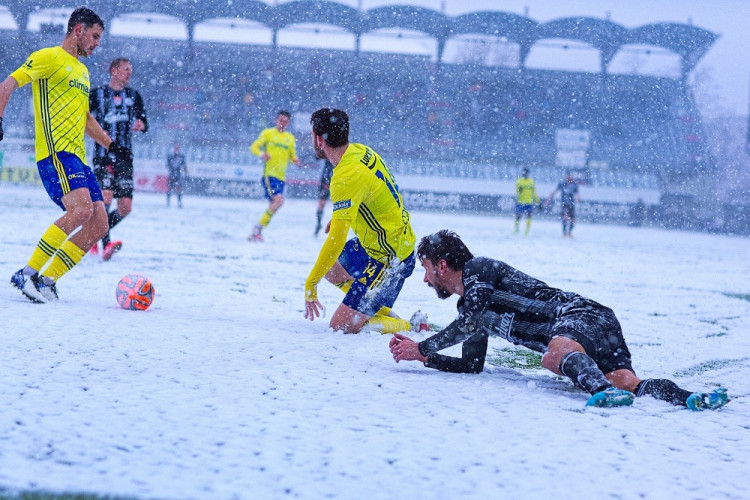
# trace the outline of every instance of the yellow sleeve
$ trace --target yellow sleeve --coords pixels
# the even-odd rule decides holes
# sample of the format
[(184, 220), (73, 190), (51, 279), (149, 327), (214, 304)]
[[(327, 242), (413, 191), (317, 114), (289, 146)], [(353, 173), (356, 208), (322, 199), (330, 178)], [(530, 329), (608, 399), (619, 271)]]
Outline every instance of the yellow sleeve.
[(32, 78), (26, 72), (19, 69), (13, 72), (10, 76), (15, 79), (19, 87), (22, 87), (32, 81)]
[(293, 162), (299, 161), (298, 160), (296, 153), (296, 138), (293, 137), (292, 140), (290, 150), (290, 157)]
[(257, 156), (261, 156), (262, 153), (261, 148), (267, 142), (265, 136), (265, 131), (263, 131), (253, 143), (250, 147), (252, 153)]
[(317, 300), (317, 285), (333, 266), (339, 256), (345, 245), (351, 223), (350, 221), (342, 220), (332, 220), (329, 233), (321, 249), (317, 259), (306, 281), (305, 288), (305, 301), (312, 301)]
[(31, 54), (27, 59), (23, 65), (9, 75), (15, 79), (20, 87), (25, 85), (36, 79), (49, 76), (51, 69), (51, 55), (49, 49), (42, 49)]
[(534, 202), (537, 204), (540, 202), (540, 199), (535, 189), (535, 184), (532, 180), (532, 190)]

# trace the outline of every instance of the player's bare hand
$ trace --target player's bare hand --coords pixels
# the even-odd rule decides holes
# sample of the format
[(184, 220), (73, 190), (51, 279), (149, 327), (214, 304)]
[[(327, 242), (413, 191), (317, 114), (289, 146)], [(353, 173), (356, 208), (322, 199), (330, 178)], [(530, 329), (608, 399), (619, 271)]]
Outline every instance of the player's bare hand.
[(131, 130), (137, 132), (144, 131), (146, 128), (145, 124), (141, 119), (137, 119), (134, 124)]
[(407, 361), (415, 360), (424, 362), (428, 359), (420, 353), (418, 344), (409, 338), (401, 334), (395, 333), (389, 343), (389, 347), (394, 359), (397, 363), (402, 360)]
[(324, 233), (327, 234), (330, 232), (331, 220), (329, 220), (324, 230)]
[(321, 313), (325, 311), (324, 307), (322, 305), (319, 300), (315, 300), (311, 301), (305, 301), (305, 313), (304, 318), (313, 321), (316, 317), (320, 317)]

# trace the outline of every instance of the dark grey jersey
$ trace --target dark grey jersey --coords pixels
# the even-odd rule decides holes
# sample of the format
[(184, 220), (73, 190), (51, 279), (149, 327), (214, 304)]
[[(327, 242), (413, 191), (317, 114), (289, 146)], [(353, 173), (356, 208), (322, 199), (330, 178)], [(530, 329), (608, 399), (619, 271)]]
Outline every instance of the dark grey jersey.
[[(107, 85), (91, 89), (89, 97), (90, 111), (97, 121), (115, 143), (132, 150), (131, 129), (137, 119), (141, 119), (146, 127), (145, 131), (149, 128), (143, 101), (140, 94), (134, 89), (127, 87), (120, 91), (116, 91)], [(107, 157), (107, 151), (100, 145), (96, 144), (95, 157)]]
[[(478, 256), (467, 263), (463, 272), (464, 295), (458, 301), (458, 317), (442, 331), (419, 343), (420, 352), (428, 358), (426, 366), (450, 372), (482, 372), (489, 335), (499, 336), (511, 342), (539, 352), (545, 352), (551, 338), (564, 332), (568, 321), (577, 328), (582, 314), (587, 317), (595, 317), (599, 312), (615, 320), (611, 310), (593, 301), (574, 293), (550, 287), (545, 283), (515, 269), (504, 262)], [(441, 355), (436, 351), (464, 342), (462, 359)]]

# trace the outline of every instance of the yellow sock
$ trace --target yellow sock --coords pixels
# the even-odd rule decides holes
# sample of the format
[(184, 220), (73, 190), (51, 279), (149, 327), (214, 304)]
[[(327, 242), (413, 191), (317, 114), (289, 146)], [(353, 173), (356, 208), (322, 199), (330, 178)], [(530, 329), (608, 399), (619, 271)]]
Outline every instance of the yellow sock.
[(44, 266), (61, 246), (68, 236), (65, 232), (53, 223), (45, 232), (42, 236), (37, 246), (33, 252), (31, 257), (28, 262), (28, 266), (36, 270), (41, 270)]
[(81, 249), (69, 240), (63, 243), (54, 255), (50, 263), (41, 275), (48, 277), (56, 281), (73, 267), (81, 261), (85, 254), (85, 251)]
[(392, 334), (398, 332), (410, 331), (410, 326), (409, 322), (403, 319), (390, 316), (386, 316), (377, 314), (367, 321), (366, 325), (370, 327), (373, 330), (378, 331), (382, 334)]
[(527, 236), (530, 230), (531, 223), (531, 219), (529, 218), (527, 218), (526, 223), (525, 233)]
[(392, 316), (398, 318), (398, 317), (394, 312), (393, 314), (391, 308), (390, 308), (386, 306), (382, 306), (376, 313), (375, 315), (390, 316)]
[(273, 217), (274, 213), (269, 210), (266, 210), (262, 216), (259, 222), (259, 223), (262, 227), (266, 227), (270, 222), (272, 217)]

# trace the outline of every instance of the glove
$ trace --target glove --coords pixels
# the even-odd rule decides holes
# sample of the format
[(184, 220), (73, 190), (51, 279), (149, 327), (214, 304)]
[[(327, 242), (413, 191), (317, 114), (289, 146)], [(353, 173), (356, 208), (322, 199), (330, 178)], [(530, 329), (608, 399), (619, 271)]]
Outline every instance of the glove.
[(3, 119), (4, 118), (0, 117), (0, 140), (1, 142), (4, 136), (2, 125), (3, 121)]
[(132, 162), (133, 158), (133, 154), (131, 150), (123, 146), (117, 144), (113, 142), (110, 146), (107, 153), (115, 156), (117, 160), (128, 162)]

